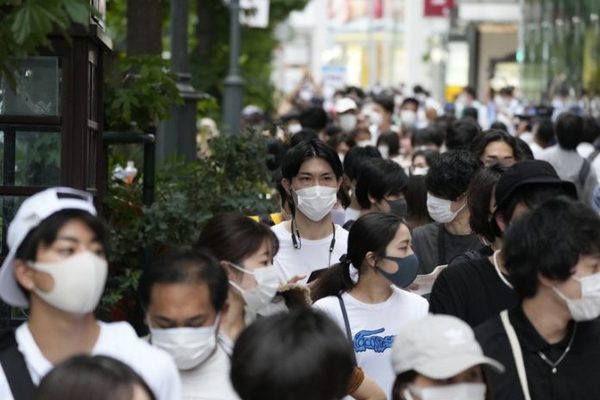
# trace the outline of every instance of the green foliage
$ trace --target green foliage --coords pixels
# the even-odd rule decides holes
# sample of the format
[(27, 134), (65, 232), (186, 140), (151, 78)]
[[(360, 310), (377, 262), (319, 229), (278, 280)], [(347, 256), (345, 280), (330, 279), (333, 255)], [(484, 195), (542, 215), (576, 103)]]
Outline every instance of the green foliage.
[(141, 181), (138, 177), (132, 186), (112, 181), (105, 203), (105, 214), (109, 223), (110, 259), (112, 271), (107, 290), (102, 305), (105, 310), (110, 310), (118, 304), (130, 310), (135, 307), (129, 302), (136, 298), (135, 291), (144, 255), (149, 259), (170, 246), (195, 243), (204, 224), (211, 216), (228, 211), (235, 211), (250, 215), (275, 211), (275, 205), (265, 197), (270, 191), (269, 184), (270, 174), (266, 166), (266, 148), (264, 140), (257, 136), (242, 136), (222, 136), (212, 139), (210, 143), (211, 153), (209, 157), (191, 162), (180, 159), (173, 159), (158, 167), (155, 198), (155, 203), (148, 207), (141, 205)]
[(56, 29), (66, 35), (68, 28), (74, 23), (87, 25), (90, 14), (97, 12), (90, 4), (88, 0), (0, 0), (0, 18), (2, 22), (0, 26), (0, 71), (0, 75), (9, 79), (14, 85), (13, 72), (14, 64), (11, 59), (24, 57), (35, 52), (39, 49), (49, 45), (48, 35)]
[[(266, 110), (274, 109), (273, 98), (274, 89), (271, 80), (272, 52), (277, 44), (274, 34), (274, 29), (277, 24), (285, 20), (291, 11), (304, 9), (309, 0), (270, 0), (269, 28), (263, 29), (242, 27), (241, 36), (241, 47), (240, 62), (242, 74), (245, 81), (245, 87), (244, 104), (254, 104)], [(208, 93), (220, 100), (223, 93), (223, 80), (227, 74), (229, 58), (229, 11), (223, 4), (222, 0), (207, 0), (202, 4), (211, 9), (211, 15), (214, 15), (214, 32), (212, 32), (212, 49), (208, 59), (194, 55), (201, 50), (196, 48), (191, 58), (192, 83), (197, 90)]]
[(168, 61), (164, 60), (157, 56), (147, 56), (129, 57), (121, 56), (114, 65), (117, 80), (107, 82), (105, 101), (105, 110), (108, 129), (116, 130), (137, 130), (143, 132), (150, 131), (157, 121), (168, 118), (170, 107), (175, 104), (181, 104), (182, 100), (177, 89), (175, 76), (168, 71)]

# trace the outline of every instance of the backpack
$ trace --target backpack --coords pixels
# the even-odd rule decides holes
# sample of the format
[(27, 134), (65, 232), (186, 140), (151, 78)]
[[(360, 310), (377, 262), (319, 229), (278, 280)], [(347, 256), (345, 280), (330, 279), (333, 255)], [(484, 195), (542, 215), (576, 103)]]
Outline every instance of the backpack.
[(33, 396), (34, 391), (36, 387), (33, 382), (27, 368), (23, 354), (19, 351), (14, 332), (11, 328), (0, 331), (0, 362), (10, 388), (12, 395), (15, 400), (30, 400)]

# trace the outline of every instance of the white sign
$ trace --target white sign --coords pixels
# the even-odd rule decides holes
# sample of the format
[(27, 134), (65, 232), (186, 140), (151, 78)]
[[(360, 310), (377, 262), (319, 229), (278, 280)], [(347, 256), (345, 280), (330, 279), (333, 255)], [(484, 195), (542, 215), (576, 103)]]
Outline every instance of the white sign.
[(240, 23), (245, 26), (257, 28), (267, 28), (269, 24), (269, 8), (270, 4), (269, 0), (240, 0)]

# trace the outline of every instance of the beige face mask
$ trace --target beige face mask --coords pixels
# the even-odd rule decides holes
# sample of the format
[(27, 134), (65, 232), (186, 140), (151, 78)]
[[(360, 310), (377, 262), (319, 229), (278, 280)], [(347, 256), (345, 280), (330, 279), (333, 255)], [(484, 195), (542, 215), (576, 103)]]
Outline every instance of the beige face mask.
[(54, 284), (49, 293), (36, 288), (35, 293), (48, 304), (60, 310), (75, 314), (86, 314), (93, 311), (97, 306), (103, 292), (108, 272), (108, 265), (106, 260), (89, 251), (83, 251), (59, 262), (43, 263), (29, 263), (31, 268), (48, 274), (52, 277)]

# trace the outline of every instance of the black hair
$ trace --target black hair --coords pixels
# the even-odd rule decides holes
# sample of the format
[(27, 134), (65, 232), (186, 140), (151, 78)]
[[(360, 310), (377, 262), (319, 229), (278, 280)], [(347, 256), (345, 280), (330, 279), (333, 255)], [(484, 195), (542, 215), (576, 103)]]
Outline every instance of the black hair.
[(532, 150), (528, 143), (519, 137), (515, 138), (517, 145), (518, 153), (520, 154), (519, 157), (519, 161), (528, 160), (534, 160), (535, 158)]
[(415, 158), (419, 156), (423, 156), (424, 157), (426, 161), (428, 166), (430, 166), (434, 163), (439, 159), (440, 155), (439, 151), (431, 149), (420, 149), (422, 150), (418, 150), (413, 153), (411, 161), (414, 162)]
[(328, 120), (327, 114), (322, 107), (310, 107), (301, 113), (299, 120), (303, 128), (313, 129), (317, 132), (323, 130), (327, 126)]
[(509, 133), (508, 132), (508, 128), (506, 124), (500, 121), (494, 121), (490, 126), (490, 130), (498, 130)]
[(450, 150), (469, 149), (470, 146), (475, 137), (481, 132), (481, 129), (475, 120), (468, 118), (453, 122), (447, 129), (446, 136), (446, 147)]
[(476, 107), (466, 107), (462, 110), (462, 114), (461, 118), (470, 118), (476, 121), (478, 120), (479, 113)]
[(419, 100), (413, 97), (408, 97), (404, 99), (401, 104), (401, 108), (402, 108), (406, 105), (410, 104), (413, 105), (418, 109), (419, 105)]
[[(523, 185), (517, 188), (508, 198), (498, 205), (493, 217), (498, 216), (508, 225), (511, 221), (515, 210), (518, 204), (524, 204), (529, 209), (533, 208), (546, 200), (561, 196), (570, 196), (569, 192), (565, 189), (563, 185), (555, 183), (534, 183)], [(492, 228), (498, 238), (503, 236), (494, 217), (491, 222)]]
[(356, 179), (358, 175), (360, 170), (360, 166), (362, 162), (368, 159), (375, 158), (382, 158), (381, 154), (377, 148), (373, 146), (369, 146), (361, 147), (355, 146), (349, 150), (344, 159), (343, 165), (344, 173), (351, 181)]
[(490, 209), (495, 187), (498, 181), (507, 168), (499, 164), (494, 164), (489, 167), (481, 169), (475, 173), (470, 183), (467, 193), (467, 202), (470, 214), (469, 221), (470, 226), (473, 232), (485, 238), (488, 242), (493, 243), (497, 234), (497, 230), (492, 228), (491, 222), (492, 214)]
[(373, 102), (381, 106), (387, 113), (392, 114), (393, 114), (394, 110), (394, 101), (393, 97), (387, 96), (378, 96), (374, 98), (373, 97)]
[(48, 247), (56, 240), (58, 233), (64, 225), (73, 220), (78, 220), (85, 224), (94, 234), (96, 239), (103, 247), (106, 253), (107, 249), (107, 238), (105, 225), (99, 217), (93, 215), (86, 211), (77, 209), (67, 209), (56, 212), (45, 219), (36, 227), (29, 232), (17, 249), (15, 258), (27, 261), (36, 261), (39, 246)]
[(345, 143), (348, 147), (353, 148), (356, 144), (352, 136), (348, 133), (344, 133), (340, 131), (340, 132), (333, 136), (328, 139), (327, 144), (334, 149), (338, 149), (337, 148), (340, 144)]
[(474, 88), (469, 86), (464, 86), (466, 87), (463, 87), (462, 91), (466, 93), (472, 97), (472, 98), (476, 99), (477, 97), (476, 92)]
[(273, 257), (279, 249), (279, 242), (276, 236), (268, 226), (236, 212), (229, 212), (214, 216), (206, 223), (195, 245), (196, 248), (206, 249), (220, 261), (228, 261), (238, 265), (242, 264), (243, 260), (255, 254), (265, 242), (269, 243)]
[(555, 138), (555, 134), (554, 125), (550, 118), (541, 118), (537, 120), (536, 127), (535, 136), (538, 140), (544, 144), (549, 145), (554, 142)]
[(554, 280), (564, 281), (574, 274), (573, 268), (577, 263), (580, 256), (600, 253), (600, 216), (591, 209), (580, 203), (564, 198), (549, 199), (511, 225), (504, 238), (503, 255), (510, 278), (517, 295), (521, 300), (535, 296), (539, 285), (539, 275)]
[[(320, 158), (329, 164), (332, 169), (334, 174), (338, 180), (343, 177), (343, 169), (341, 161), (336, 151), (324, 142), (317, 140), (312, 140), (308, 141), (304, 141), (289, 150), (283, 160), (282, 167), (282, 177), (291, 183), (292, 179), (297, 175), (303, 163), (314, 158)], [(287, 201), (293, 215), (295, 212), (295, 205), (289, 194), (286, 192)]]
[(365, 257), (369, 251), (382, 258), (385, 254), (386, 248), (394, 238), (400, 226), (406, 223), (398, 216), (387, 213), (374, 212), (363, 215), (351, 226), (348, 237), (347, 255), (337, 264), (326, 270), (319, 278), (311, 289), (311, 296), (314, 301), (329, 296), (335, 295), (348, 290), (356, 285), (350, 277), (350, 263), (359, 271), (359, 277), (363, 270)]
[(583, 132), (583, 118), (571, 112), (567, 112), (560, 115), (556, 121), (555, 126), (555, 133), (560, 147), (567, 150), (575, 150), (582, 140)]
[(34, 393), (33, 400), (62, 400), (75, 399), (98, 400), (129, 400), (133, 398), (134, 388), (137, 386), (143, 389), (147, 396), (152, 400), (156, 398), (146, 382), (132, 369), (122, 362), (110, 357), (99, 355), (94, 356), (88, 355), (79, 355), (70, 358), (60, 363), (44, 376)]
[(442, 153), (438, 160), (431, 164), (426, 177), (426, 183), (428, 192), (438, 197), (449, 200), (454, 201), (466, 192), (472, 177), (479, 168), (480, 164), (473, 154), (464, 150), (455, 150)]
[(282, 165), (282, 177), (290, 181), (297, 175), (303, 163), (314, 158), (320, 158), (327, 162), (333, 170), (334, 174), (338, 179), (342, 177), (343, 173), (343, 168), (340, 160), (335, 150), (323, 142), (318, 140), (313, 139), (308, 141), (303, 141), (289, 150), (284, 158)]
[(355, 191), (358, 202), (362, 209), (369, 209), (371, 206), (370, 197), (377, 201), (382, 201), (387, 195), (399, 195), (404, 191), (408, 183), (408, 177), (400, 165), (392, 160), (380, 159), (372, 159), (364, 161), (361, 165), (360, 172), (358, 176)]
[(197, 250), (186, 246), (169, 250), (143, 269), (139, 283), (139, 290), (142, 307), (148, 309), (151, 299), (152, 289), (155, 284), (169, 284), (186, 283), (191, 284), (206, 283), (210, 291), (211, 303), (217, 313), (222, 310), (227, 298), (228, 286), (228, 279), (224, 269), (220, 265), (218, 260), (209, 253), (203, 250)]
[(296, 146), (302, 142), (307, 141), (318, 140), (318, 132), (312, 129), (304, 128), (291, 136), (290, 143), (290, 147), (292, 148)]
[(425, 180), (425, 176), (421, 175), (413, 175), (408, 178), (408, 183), (405, 192), (405, 198), (407, 205), (408, 212), (407, 221), (412, 230), (418, 226), (426, 224), (432, 221), (427, 209), (427, 190)]
[(315, 310), (303, 309), (274, 315), (259, 319), (243, 331), (235, 343), (231, 360), (231, 383), (242, 400), (337, 400), (346, 395), (352, 377), (354, 357), (353, 350), (347, 338), (337, 325), (325, 315)]
[(420, 146), (426, 146), (432, 144), (436, 145), (439, 149), (443, 144), (444, 138), (444, 134), (442, 130), (434, 126), (429, 127), (415, 130), (411, 138), (411, 143), (413, 148)]
[(522, 155), (515, 138), (506, 132), (501, 130), (491, 129), (482, 132), (475, 137), (471, 145), (471, 152), (480, 160), (488, 145), (494, 142), (502, 142), (511, 147), (515, 161), (518, 161), (522, 159)]
[(597, 139), (600, 138), (600, 125), (597, 119), (591, 116), (584, 117), (583, 132), (581, 140), (583, 142), (594, 144)]
[(390, 131), (381, 134), (377, 140), (377, 146), (384, 145), (388, 147), (388, 153), (389, 157), (393, 157), (398, 155), (400, 151), (400, 137), (394, 132)]

